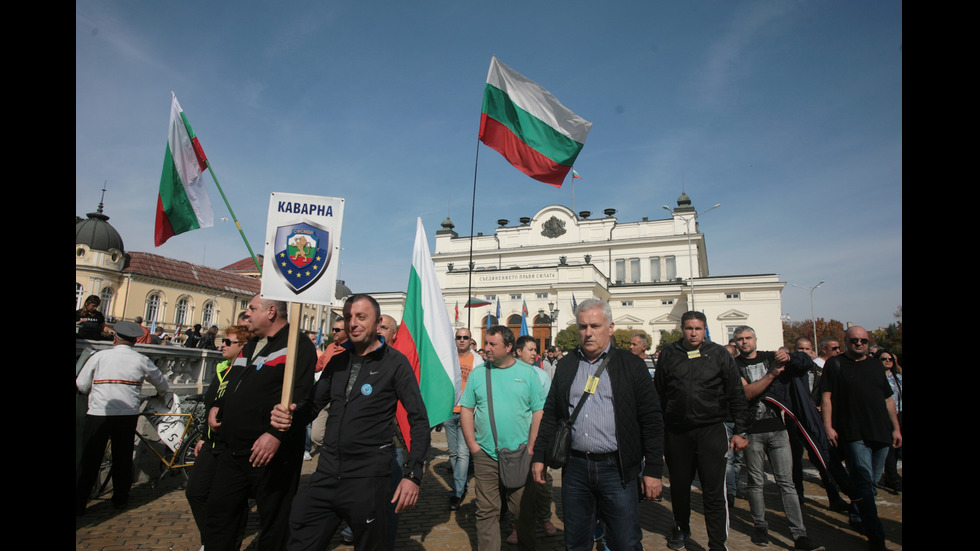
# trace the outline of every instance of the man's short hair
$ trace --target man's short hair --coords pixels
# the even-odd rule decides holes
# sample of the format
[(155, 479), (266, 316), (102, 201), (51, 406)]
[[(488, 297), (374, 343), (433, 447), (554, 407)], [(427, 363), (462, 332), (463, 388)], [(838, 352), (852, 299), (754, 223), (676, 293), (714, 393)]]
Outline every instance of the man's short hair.
[(499, 335), (502, 337), (502, 341), (505, 347), (508, 346), (514, 347), (515, 343), (515, 338), (513, 332), (507, 326), (499, 325), (493, 325), (486, 332), (487, 335)]
[(824, 336), (819, 341), (819, 349), (827, 348), (831, 342), (840, 342), (837, 338), (830, 336)]
[(814, 346), (810, 338), (803, 336), (799, 336), (794, 342), (794, 347), (798, 347), (801, 341), (805, 341), (809, 343), (810, 343), (811, 347)]
[(369, 301), (374, 309), (377, 321), (381, 319), (381, 309), (379, 303), (371, 295), (360, 293), (362, 294), (354, 294), (345, 301), (344, 309), (346, 310), (348, 305), (352, 305), (357, 302), (364, 300)]
[(143, 320), (142, 316), (137, 316), (134, 318), (134, 322), (138, 324), (142, 324), (144, 320)]
[(546, 352), (550, 352), (553, 353), (557, 352), (556, 347), (554, 346), (549, 346), (546, 348)]
[(612, 323), (613, 320), (611, 308), (608, 302), (600, 299), (590, 298), (592, 299), (587, 299), (579, 303), (575, 312), (576, 319), (580, 313), (596, 308), (600, 308), (607, 324)]
[(745, 332), (752, 332), (753, 336), (757, 336), (755, 330), (751, 327), (746, 325), (742, 325), (736, 327), (733, 331), (733, 335), (737, 337), (739, 335)]
[(640, 332), (637, 332), (632, 335), (631, 334), (631, 339), (635, 337), (639, 337), (642, 338), (645, 346), (647, 349), (649, 346), (649, 340), (648, 336), (644, 333)]
[(194, 330), (197, 331), (199, 331), (201, 329), (202, 325), (200, 324), (195, 324), (194, 326)]
[(703, 313), (696, 311), (688, 311), (681, 315), (681, 325), (683, 326), (686, 321), (693, 319), (699, 320), (707, 327), (707, 322), (706, 317)]
[(517, 338), (515, 346), (515, 350), (522, 350), (526, 347), (528, 343), (535, 343), (536, 345), (536, 341), (531, 335), (525, 335)]

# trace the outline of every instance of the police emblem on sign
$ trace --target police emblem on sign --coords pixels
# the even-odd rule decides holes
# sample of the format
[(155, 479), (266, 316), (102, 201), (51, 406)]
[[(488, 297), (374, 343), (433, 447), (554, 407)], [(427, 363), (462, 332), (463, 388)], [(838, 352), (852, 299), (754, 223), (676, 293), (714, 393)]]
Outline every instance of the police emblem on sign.
[(310, 223), (300, 223), (292, 225), (279, 227), (276, 233), (275, 246), (276, 256), (275, 261), (276, 271), (286, 284), (294, 293), (299, 294), (313, 284), (326, 269), (330, 260), (332, 249), (330, 242), (330, 231)]

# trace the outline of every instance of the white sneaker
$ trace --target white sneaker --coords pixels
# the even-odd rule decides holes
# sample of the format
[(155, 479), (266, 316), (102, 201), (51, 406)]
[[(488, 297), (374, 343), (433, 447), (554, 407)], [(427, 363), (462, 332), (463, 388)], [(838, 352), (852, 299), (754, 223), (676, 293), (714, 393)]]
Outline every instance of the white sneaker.
[(304, 453), (304, 461), (308, 461), (312, 460), (312, 456), (309, 451), (305, 452)]

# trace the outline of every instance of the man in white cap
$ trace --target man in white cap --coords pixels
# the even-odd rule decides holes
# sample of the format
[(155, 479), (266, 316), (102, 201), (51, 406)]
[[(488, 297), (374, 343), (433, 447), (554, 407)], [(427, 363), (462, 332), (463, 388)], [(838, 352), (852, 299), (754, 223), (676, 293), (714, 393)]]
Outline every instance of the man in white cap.
[(115, 324), (114, 347), (96, 353), (90, 357), (76, 378), (76, 386), (79, 392), (89, 395), (83, 434), (83, 450), (80, 465), (76, 474), (76, 516), (83, 513), (97, 476), (99, 467), (108, 442), (112, 440), (112, 454), (113, 504), (118, 510), (126, 507), (132, 482), (134, 437), (139, 412), (142, 383), (145, 378), (161, 393), (169, 392), (168, 383), (157, 367), (146, 357), (133, 349), (136, 340), (143, 335), (143, 329), (134, 322), (122, 321)]

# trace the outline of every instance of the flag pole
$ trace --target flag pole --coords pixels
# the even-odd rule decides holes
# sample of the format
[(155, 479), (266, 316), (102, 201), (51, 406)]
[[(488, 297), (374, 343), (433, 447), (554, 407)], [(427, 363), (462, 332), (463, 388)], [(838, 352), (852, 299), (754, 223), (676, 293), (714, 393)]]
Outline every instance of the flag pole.
[(205, 160), (205, 163), (220, 194), (225, 203), (238, 230), (250, 254), (250, 255), (258, 270), (261, 276), (262, 268), (254, 252), (251, 247), (235, 213), (234, 212), (212, 168), (209, 160)]
[[(469, 271), (468, 278), (467, 301), (472, 298), (472, 277), (474, 268), (473, 261), (474, 220), (475, 218), (475, 199), (477, 180), (478, 163), (480, 139), (478, 137), (475, 159), (473, 187), (471, 210), (471, 222), (469, 242), (469, 256), (468, 267)], [(471, 325), (472, 308), (469, 308), (467, 318), (467, 329), (470, 329)]]

